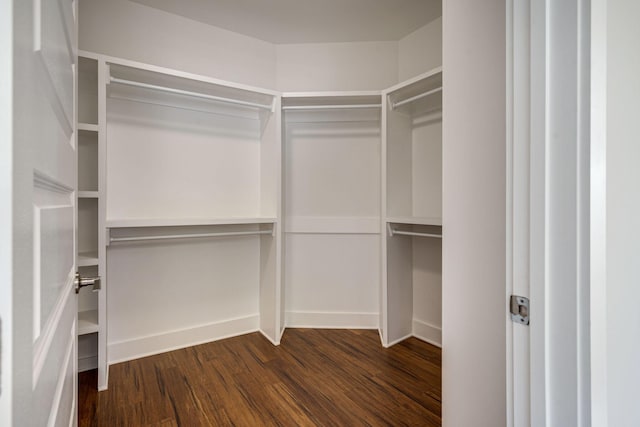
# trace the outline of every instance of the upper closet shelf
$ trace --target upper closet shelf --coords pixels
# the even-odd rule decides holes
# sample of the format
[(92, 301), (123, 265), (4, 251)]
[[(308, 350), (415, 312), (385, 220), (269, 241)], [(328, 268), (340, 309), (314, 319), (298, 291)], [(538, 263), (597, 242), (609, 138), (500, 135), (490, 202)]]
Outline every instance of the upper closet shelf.
[(277, 222), (276, 217), (232, 217), (228, 218), (181, 218), (171, 219), (167, 218), (129, 219), (112, 219), (106, 221), (106, 228), (127, 228), (150, 227), (190, 226), (221, 225), (263, 224), (272, 224)]
[(387, 223), (414, 225), (439, 226), (442, 226), (442, 219), (433, 217), (387, 217)]
[(421, 104), (419, 109), (424, 110), (424, 107), (436, 109), (440, 109), (442, 102), (442, 68), (439, 67), (386, 90), (385, 93), (387, 95), (390, 109), (393, 110), (404, 108), (411, 112), (411, 108), (416, 108), (415, 104)]
[(361, 91), (359, 92), (307, 92), (287, 93), (283, 94), (282, 109), (286, 111), (314, 110), (349, 109), (364, 109), (381, 108), (381, 96), (380, 92), (370, 91)]
[(120, 99), (184, 109), (224, 114), (247, 114), (246, 110), (256, 113), (269, 113), (275, 111), (277, 94), (271, 91), (236, 84), (193, 74), (127, 61), (112, 59), (107, 59), (108, 71), (107, 78), (108, 90), (107, 94), (111, 98)]

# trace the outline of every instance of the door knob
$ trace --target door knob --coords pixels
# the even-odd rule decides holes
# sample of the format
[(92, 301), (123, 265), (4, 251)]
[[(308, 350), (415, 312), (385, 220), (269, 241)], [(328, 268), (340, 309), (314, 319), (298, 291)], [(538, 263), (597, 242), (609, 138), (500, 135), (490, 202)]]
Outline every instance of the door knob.
[(99, 276), (91, 277), (82, 277), (79, 272), (77, 272), (74, 280), (75, 286), (75, 293), (78, 294), (81, 288), (87, 286), (93, 286), (93, 292), (97, 291), (101, 289), (101, 279)]

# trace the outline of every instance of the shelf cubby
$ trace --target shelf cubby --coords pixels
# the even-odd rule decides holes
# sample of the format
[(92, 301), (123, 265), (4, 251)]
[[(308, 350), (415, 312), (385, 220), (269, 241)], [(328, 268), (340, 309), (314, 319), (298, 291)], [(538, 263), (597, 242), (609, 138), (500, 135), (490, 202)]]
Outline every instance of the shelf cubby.
[(436, 69), (410, 81), (385, 91), (387, 99), (386, 172), (387, 218), (403, 218), (410, 222), (412, 217), (416, 223), (430, 222), (436, 224), (441, 223), (442, 209), (442, 69)]
[(435, 345), (441, 345), (442, 215), (442, 69), (438, 68), (384, 91), (386, 99), (385, 172), (385, 222), (386, 232), (383, 239), (383, 278), (384, 312), (382, 328), (382, 341), (388, 347), (410, 336), (416, 336)]
[(94, 131), (78, 130), (78, 190), (82, 192), (98, 192), (99, 161), (98, 157), (98, 133)]
[(97, 132), (98, 116), (98, 62), (96, 59), (82, 56), (78, 56), (78, 130), (85, 130), (94, 129), (90, 127), (94, 125)]

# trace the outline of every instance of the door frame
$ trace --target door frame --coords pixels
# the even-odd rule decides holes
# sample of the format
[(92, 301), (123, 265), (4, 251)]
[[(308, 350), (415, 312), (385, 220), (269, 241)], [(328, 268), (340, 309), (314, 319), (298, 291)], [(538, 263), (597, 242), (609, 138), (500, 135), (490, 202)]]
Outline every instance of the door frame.
[[(548, 425), (561, 419), (581, 426), (606, 425), (606, 288), (605, 280), (606, 202), (606, 0), (576, 0), (567, 7), (547, 2), (507, 0), (507, 118), (507, 236), (507, 295), (519, 294), (530, 298), (531, 325), (526, 328), (507, 320), (507, 426)], [(557, 368), (564, 363), (559, 355), (565, 345), (558, 338), (563, 335), (577, 337), (565, 348), (575, 357), (576, 371), (568, 372)], [(576, 68), (562, 66), (561, 48), (567, 49), (562, 54), (570, 56)], [(561, 237), (558, 232), (562, 224), (574, 224), (575, 228)], [(569, 408), (557, 409), (557, 397), (567, 397)], [(570, 168), (567, 179), (563, 180), (560, 173), (564, 167)], [(559, 257), (567, 260), (567, 267), (557, 261)], [(572, 199), (569, 204), (564, 204), (561, 197)], [(561, 84), (569, 82), (568, 89)]]
[(12, 226), (12, 176), (13, 118), (12, 107), (13, 69), (13, 9), (12, 0), (0, 0), (0, 425), (10, 425), (12, 409), (12, 378), (12, 320), (13, 314), (11, 301), (13, 296), (12, 287), (12, 243), (13, 239)]

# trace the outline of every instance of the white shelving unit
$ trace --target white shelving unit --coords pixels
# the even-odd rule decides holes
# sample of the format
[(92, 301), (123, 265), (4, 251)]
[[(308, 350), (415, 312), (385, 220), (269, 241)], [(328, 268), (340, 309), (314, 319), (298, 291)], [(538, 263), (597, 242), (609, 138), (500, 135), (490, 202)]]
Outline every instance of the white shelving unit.
[(285, 293), (287, 325), (295, 327), (344, 327), (377, 328), (379, 323), (380, 203), (380, 134), (382, 103), (380, 92), (312, 92), (283, 94), (285, 160), (284, 165), (285, 199), (284, 217), (285, 227)]
[(91, 353), (91, 365), (81, 362), (81, 368), (99, 366), (99, 389), (107, 388), (108, 364), (257, 330), (277, 345), (286, 326), (305, 327), (379, 328), (383, 345), (389, 346), (411, 335), (439, 344), (442, 216), (441, 69), (437, 69), (384, 91), (280, 93), (126, 60), (83, 52), (79, 61), (78, 114), (78, 265), (84, 274), (102, 276), (102, 291), (82, 290), (79, 297), (79, 354)]
[(280, 97), (278, 93), (183, 72), (104, 56), (106, 67), (107, 186), (106, 223), (108, 243), (110, 363), (258, 330), (275, 344), (279, 343), (284, 326), (281, 310), (281, 180)]
[(78, 65), (77, 112), (78, 156), (78, 212), (77, 265), (81, 276), (102, 276), (102, 290), (94, 292), (91, 288), (82, 288), (78, 295), (78, 366), (80, 371), (99, 368), (98, 387), (102, 389), (106, 388), (107, 374), (106, 357), (106, 260), (104, 246), (104, 146), (104, 124), (100, 106), (103, 102), (100, 88), (101, 62), (97, 55), (87, 52), (79, 52)]
[(382, 247), (383, 254), (382, 305), (382, 341), (385, 346), (390, 346), (410, 336), (415, 336), (437, 345), (441, 345), (441, 253), (442, 231), (442, 69), (438, 68), (384, 91), (385, 103), (384, 125), (385, 129), (383, 171), (385, 201), (382, 206), (385, 218), (382, 225), (384, 231)]

